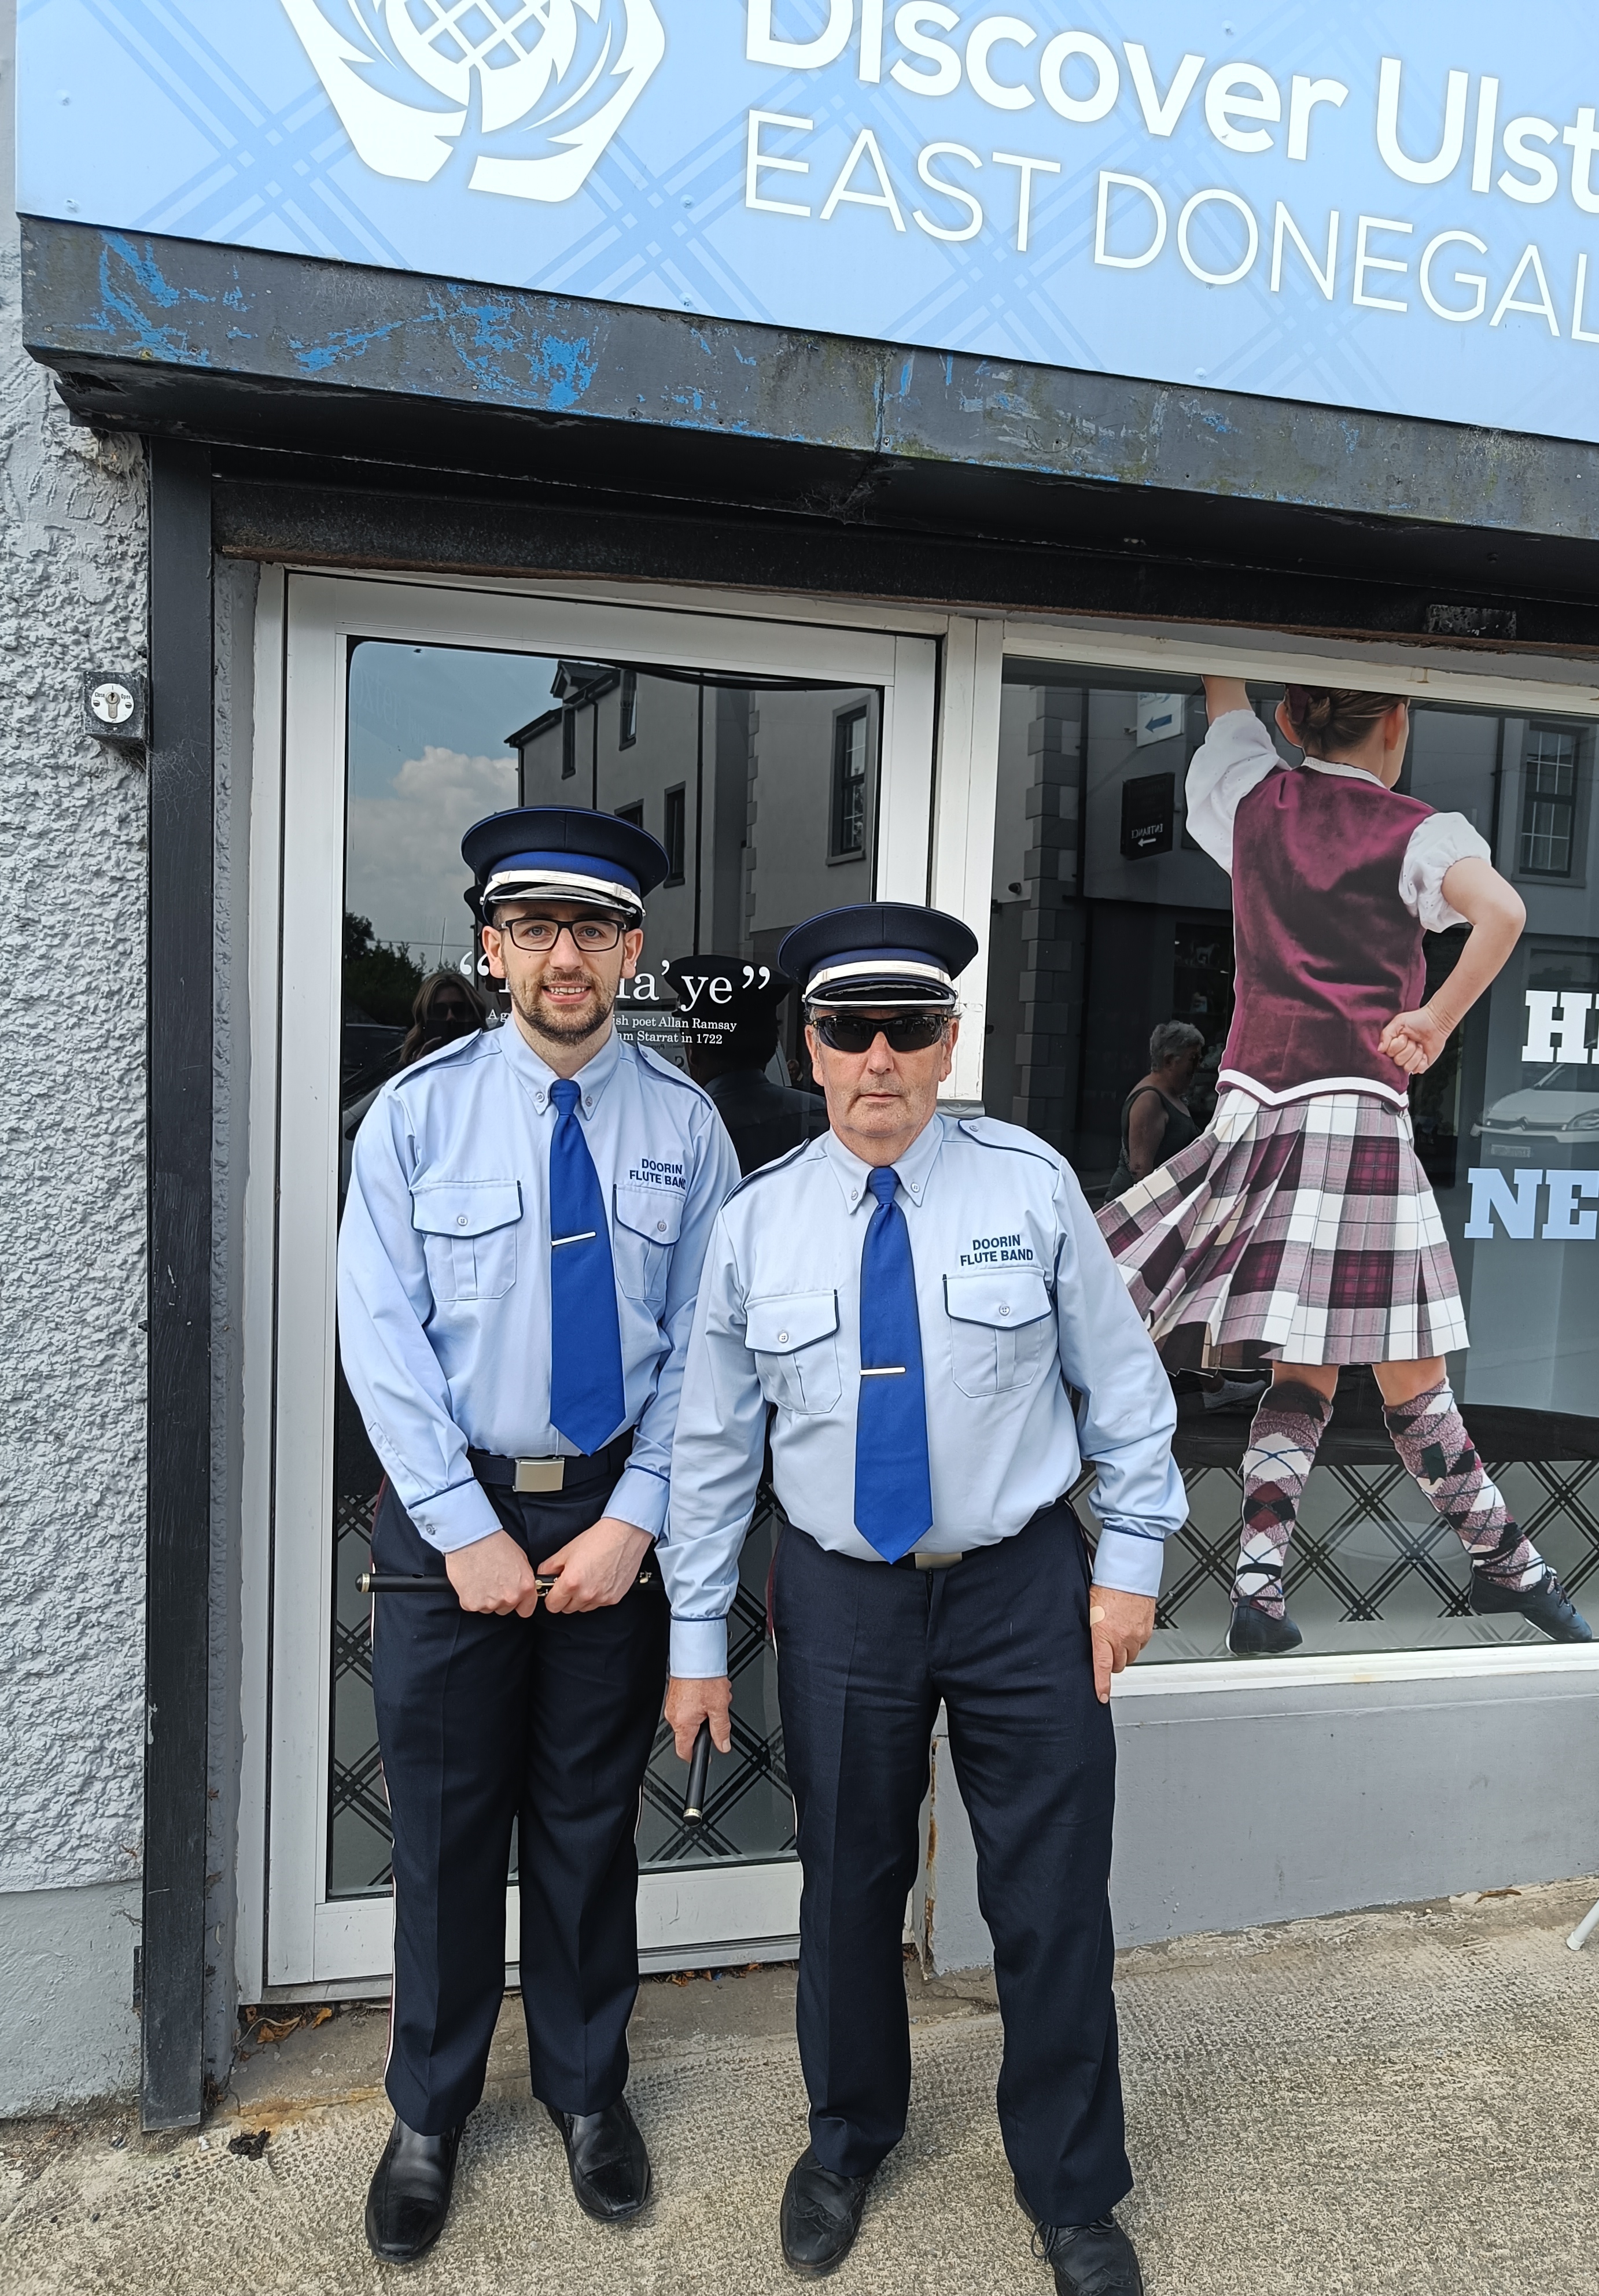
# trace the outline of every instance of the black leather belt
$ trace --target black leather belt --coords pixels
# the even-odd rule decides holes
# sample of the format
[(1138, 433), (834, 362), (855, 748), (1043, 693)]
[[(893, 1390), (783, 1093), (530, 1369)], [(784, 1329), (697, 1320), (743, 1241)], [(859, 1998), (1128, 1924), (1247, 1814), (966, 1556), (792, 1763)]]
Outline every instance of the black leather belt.
[(626, 1464), (632, 1448), (633, 1434), (630, 1430), (596, 1454), (543, 1457), (509, 1457), (469, 1448), (467, 1459), (477, 1480), (487, 1488), (509, 1490), (523, 1496), (544, 1496), (584, 1489), (605, 1481), (615, 1482)]

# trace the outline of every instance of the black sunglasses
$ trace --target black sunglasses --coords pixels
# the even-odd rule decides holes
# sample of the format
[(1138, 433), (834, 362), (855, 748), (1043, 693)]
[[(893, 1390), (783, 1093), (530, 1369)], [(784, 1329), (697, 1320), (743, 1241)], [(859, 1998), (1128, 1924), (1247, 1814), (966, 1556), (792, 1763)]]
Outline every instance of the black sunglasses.
[(822, 1045), (850, 1054), (866, 1054), (880, 1033), (894, 1053), (909, 1053), (929, 1048), (944, 1037), (949, 1016), (945, 1012), (911, 1011), (884, 1017), (861, 1016), (835, 1012), (816, 1015), (812, 1024)]

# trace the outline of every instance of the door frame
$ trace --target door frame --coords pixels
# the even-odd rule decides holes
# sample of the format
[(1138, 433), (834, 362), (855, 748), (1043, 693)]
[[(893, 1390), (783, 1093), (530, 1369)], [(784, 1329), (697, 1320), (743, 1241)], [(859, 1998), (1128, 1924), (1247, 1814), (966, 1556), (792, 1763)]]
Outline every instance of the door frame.
[[(872, 686), (883, 692), (876, 894), (919, 902), (928, 898), (943, 622), (885, 628), (911, 618), (828, 611), (745, 613), (742, 601), (598, 596), (583, 585), (486, 583), (277, 569), (265, 570), (257, 611), (251, 865), (251, 1160), (245, 1206), (244, 1773), (241, 1792), (239, 1982), (245, 2000), (386, 1992), (392, 1951), (391, 1898), (326, 1898), (333, 1584), (329, 1569), (339, 1070), (338, 988), (345, 859), (346, 683), (350, 639), (478, 647)], [(754, 1861), (644, 1874), (639, 1900), (641, 1964), (657, 1970), (790, 1956), (795, 1948), (800, 1878), (796, 1861)], [(514, 1969), (518, 1909), (510, 1893), (507, 1961)]]

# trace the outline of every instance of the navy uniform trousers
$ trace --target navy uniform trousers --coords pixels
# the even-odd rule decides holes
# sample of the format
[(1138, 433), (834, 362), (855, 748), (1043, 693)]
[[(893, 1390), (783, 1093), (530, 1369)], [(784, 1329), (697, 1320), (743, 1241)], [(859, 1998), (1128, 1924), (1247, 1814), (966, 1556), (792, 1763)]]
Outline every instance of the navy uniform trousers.
[(1041, 1512), (1018, 1535), (940, 1570), (840, 1557), (790, 1526), (781, 1537), (771, 1585), (780, 1706), (804, 1874), (796, 2023), (816, 2158), (838, 2175), (869, 2175), (904, 2133), (911, 2074), (902, 1941), (906, 1898), (919, 1868), (918, 1816), (927, 1788), (929, 1737), (941, 1699), (947, 1705), (950, 1750), (976, 1840), (980, 1906), (991, 1930), (1005, 2042), (996, 2104), (1019, 2196), (1039, 2222), (1081, 2225), (1099, 2218), (1129, 2191), (1112, 1986), (1113, 1942), (1108, 1896), (1116, 1765), (1112, 1720), (1093, 1691), (1085, 1541), (1065, 1502)]
[[(623, 2092), (629, 2066), (625, 2031), (638, 1990), (636, 1835), (642, 1782), (659, 1719), (666, 1674), (669, 1611), (658, 1578), (612, 1607), (585, 1613), (500, 1618), (463, 1611), (445, 1575), (443, 1556), (422, 1539), (391, 1488), (385, 1490), (374, 1529), (373, 1561), (378, 1571), (438, 1576), (441, 1593), (375, 1597), (374, 1684), (378, 1736), (394, 1830), (395, 1948), (388, 2095), (400, 2120), (424, 2135), (457, 2128), (478, 2103), (504, 1989), (507, 1869), (512, 1822), (518, 1822), (522, 1985), (533, 2095), (557, 2110), (585, 2114), (605, 2109)], [(504, 1527), (537, 1565), (602, 1516), (620, 1468), (613, 1457), (605, 1472), (554, 1495), (489, 1490)]]

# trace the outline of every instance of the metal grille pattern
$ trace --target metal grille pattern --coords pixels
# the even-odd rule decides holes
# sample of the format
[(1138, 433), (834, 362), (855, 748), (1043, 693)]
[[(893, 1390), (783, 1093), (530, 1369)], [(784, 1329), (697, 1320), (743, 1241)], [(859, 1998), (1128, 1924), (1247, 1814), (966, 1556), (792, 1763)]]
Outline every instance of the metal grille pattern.
[[(686, 1829), (680, 1819), (686, 1774), (663, 1723), (645, 1783), (638, 1850), (642, 1865), (676, 1866), (793, 1856), (794, 1817), (777, 1709), (775, 1661), (765, 1634), (765, 1590), (775, 1533), (774, 1512), (764, 1504), (757, 1512), (742, 1558), (740, 1583), (729, 1620), (729, 1669), (734, 1685), (733, 1754), (713, 1759), (705, 1823)], [(390, 1884), (391, 1835), (373, 1709), (369, 1605), (356, 1593), (356, 1579), (367, 1567), (376, 1485), (336, 1496), (334, 1516), (334, 1616), (332, 1654), (333, 1714), (328, 1892), (341, 1898), (382, 1893)]]
[[(1543, 1638), (1516, 1618), (1473, 1619), (1467, 1611), (1468, 1569), (1459, 1540), (1431, 1510), (1408, 1475), (1397, 1464), (1317, 1465), (1309, 1479), (1285, 1579), (1290, 1611), (1315, 1651), (1431, 1647)], [(1191, 1509), (1188, 1523), (1169, 1543), (1154, 1639), (1146, 1657), (1168, 1660), (1221, 1656), (1229, 1617), (1241, 1509), (1241, 1475), (1236, 1468), (1201, 1465), (1185, 1471)], [(1599, 1460), (1511, 1462), (1489, 1467), (1509, 1506), (1576, 1599), (1599, 1578)]]

